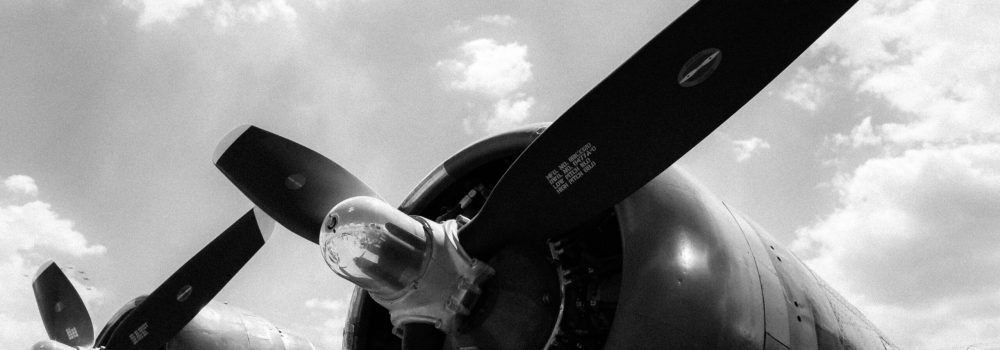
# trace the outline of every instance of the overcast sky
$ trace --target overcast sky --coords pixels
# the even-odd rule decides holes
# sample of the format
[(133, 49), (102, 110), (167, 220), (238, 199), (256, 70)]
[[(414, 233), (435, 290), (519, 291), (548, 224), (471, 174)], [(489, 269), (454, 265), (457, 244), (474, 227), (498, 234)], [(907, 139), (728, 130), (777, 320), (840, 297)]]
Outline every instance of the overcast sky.
[[(349, 169), (395, 204), (430, 170), (466, 144), (520, 124), (552, 120), (695, 1), (691, 0), (436, 2), (386, 0), (11, 0), (0, 2), (0, 240), (0, 347), (17, 349), (46, 338), (30, 288), (31, 277), (42, 262), (51, 257), (71, 271), (99, 329), (125, 301), (150, 291), (251, 206), (210, 162), (217, 141), (238, 125), (252, 123), (308, 145)], [(763, 224), (901, 346), (915, 349), (945, 349), (1000, 342), (1000, 45), (1000, 3), (986, 0), (862, 0), (802, 57), (737, 114), (679, 162), (723, 199)], [(281, 229), (218, 297), (308, 337), (323, 348), (338, 349), (351, 288), (328, 271), (315, 246)]]

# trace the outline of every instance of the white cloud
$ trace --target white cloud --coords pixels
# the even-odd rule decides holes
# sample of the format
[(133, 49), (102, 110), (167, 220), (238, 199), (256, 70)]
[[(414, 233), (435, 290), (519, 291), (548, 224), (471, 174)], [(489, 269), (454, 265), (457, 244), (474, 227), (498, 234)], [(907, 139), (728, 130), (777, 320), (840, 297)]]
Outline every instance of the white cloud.
[(757, 137), (752, 137), (744, 140), (736, 140), (732, 141), (733, 149), (736, 154), (736, 158), (737, 162), (744, 162), (763, 149), (768, 149), (772, 146), (767, 141)]
[(1000, 133), (1000, 104), (995, 93), (1000, 90), (1000, 39), (1000, 31), (995, 30), (996, 18), (1000, 17), (1000, 7), (994, 3), (897, 0), (861, 2), (820, 41), (840, 49), (843, 56), (838, 62), (851, 70), (859, 90), (883, 98), (892, 106), (909, 115), (908, 119), (884, 125), (880, 131), (891, 141), (898, 143), (946, 142), (991, 139)]
[[(494, 40), (482, 38), (466, 42), (460, 48), (461, 58), (438, 61), (437, 66), (444, 69), (450, 77), (449, 86), (457, 90), (471, 92), (482, 96), (491, 101), (490, 108), (474, 118), (466, 118), (463, 123), (467, 132), (473, 132), (478, 127), (489, 133), (500, 132), (522, 124), (529, 116), (531, 108), (535, 104), (535, 99), (521, 91), (524, 85), (532, 79), (531, 63), (527, 61), (527, 46), (516, 43), (500, 44)], [(489, 20), (505, 20), (501, 17)]]
[(812, 225), (798, 230), (793, 247), (816, 272), (842, 293), (905, 348), (932, 348), (998, 340), (997, 331), (1000, 327), (1000, 281), (995, 271), (1000, 261), (1000, 144), (980, 144), (949, 147), (929, 147), (905, 152), (899, 156), (871, 159), (833, 184), (840, 197), (840, 204), (833, 212)]
[(36, 196), (38, 193), (38, 188), (33, 178), (23, 175), (13, 175), (6, 178), (3, 183), (6, 189), (13, 192), (32, 196)]
[(798, 69), (795, 77), (780, 95), (785, 99), (790, 101), (809, 111), (814, 112), (825, 102), (828, 94), (824, 86), (832, 81), (831, 67), (828, 63), (814, 70), (809, 70), (802, 68)]
[[(25, 203), (0, 206), (0, 285), (4, 286), (5, 298), (0, 299), (0, 336), (6, 343), (26, 348), (33, 343), (47, 338), (34, 303), (31, 281), (39, 265), (52, 256), (70, 259), (81, 259), (103, 255), (107, 249), (103, 246), (89, 243), (84, 235), (74, 229), (72, 222), (59, 216), (48, 203), (36, 200)], [(68, 274), (85, 302), (92, 305), (101, 301), (104, 291), (77, 280), (77, 274)], [(5, 182), (5, 186), (37, 193), (37, 186), (26, 176), (11, 176)], [(18, 200), (16, 198), (7, 198), (0, 191), (0, 197), (5, 203)]]
[(350, 299), (323, 299), (313, 298), (306, 301), (305, 305), (307, 309), (314, 310), (309, 316), (321, 319), (319, 323), (311, 323), (308, 325), (300, 325), (301, 329), (307, 329), (312, 330), (314, 334), (320, 334), (321, 338), (318, 341), (322, 348), (338, 349), (342, 346), (343, 338), (343, 328), (347, 320), (348, 309)]
[(515, 19), (511, 16), (507, 15), (485, 15), (477, 18), (477, 21), (484, 23), (498, 25), (504, 27), (510, 27), (515, 23)]
[(495, 40), (483, 38), (464, 43), (461, 47), (462, 57), (438, 62), (438, 66), (443, 67), (458, 77), (450, 83), (452, 88), (480, 93), (493, 97), (501, 98), (521, 88), (532, 77), (531, 64), (526, 60), (527, 52), (527, 47), (518, 43), (498, 44)]
[(238, 23), (251, 23), (258, 24), (274, 20), (279, 20), (290, 24), (297, 19), (298, 14), (294, 8), (288, 4), (286, 0), (267, 0), (245, 1), (219, 0), (126, 0), (126, 5), (140, 13), (137, 25), (141, 27), (148, 27), (155, 23), (171, 24), (186, 17), (191, 16), (200, 12), (219, 29), (226, 29)]
[(875, 146), (882, 145), (884, 139), (878, 134), (877, 134), (871, 123), (871, 117), (866, 117), (861, 123), (853, 128), (849, 134), (834, 134), (833, 139), (836, 146), (847, 146), (853, 148), (859, 148), (867, 146)]
[(201, 6), (206, 2), (203, 0), (126, 0), (124, 4), (140, 12), (138, 24), (141, 28), (157, 22), (161, 22), (169, 24), (187, 15), (193, 9)]
[(208, 10), (207, 13), (213, 20), (214, 25), (219, 29), (225, 29), (231, 27), (237, 23), (246, 22), (258, 24), (274, 20), (281, 20), (287, 23), (292, 23), (297, 19), (298, 15), (296, 11), (284, 0), (263, 0), (252, 3), (245, 3), (234, 5), (228, 0), (223, 0), (216, 8)]
[(519, 125), (522, 125), (529, 115), (531, 107), (535, 104), (535, 98), (528, 96), (521, 95), (511, 98), (500, 99), (495, 105), (493, 117), (487, 120), (486, 129), (487, 133), (497, 133), (511, 129)]
[[(837, 51), (831, 60), (834, 69), (846, 71), (852, 92), (884, 101), (889, 108), (866, 108), (865, 113), (880, 112), (875, 126), (870, 116), (846, 133), (832, 135), (833, 144), (839, 147), (838, 159), (857, 159), (876, 152), (876, 158), (861, 160), (857, 169), (835, 177), (832, 187), (841, 201), (834, 211), (808, 227), (799, 230), (793, 246), (817, 272), (905, 348), (942, 349), (1000, 340), (1000, 278), (995, 272), (1000, 262), (1000, 172), (1000, 102), (995, 97), (1000, 85), (1000, 32), (994, 30), (1000, 7), (993, 2), (947, 2), (928, 0), (872, 0), (860, 2), (819, 41), (817, 52)], [(838, 81), (819, 81), (820, 89), (832, 88)]]
[(20, 251), (26, 251), (41, 248), (49, 248), (59, 252), (77, 257), (88, 255), (103, 254), (106, 249), (102, 245), (90, 245), (82, 234), (74, 230), (72, 222), (62, 218), (51, 210), (51, 204), (36, 200), (22, 205), (11, 205), (0, 208), (0, 252), (0, 256), (9, 256)]
[(305, 302), (305, 306), (310, 309), (323, 309), (328, 311), (337, 312), (342, 312), (346, 310), (346, 302), (343, 300), (323, 299), (315, 298), (311, 298)]

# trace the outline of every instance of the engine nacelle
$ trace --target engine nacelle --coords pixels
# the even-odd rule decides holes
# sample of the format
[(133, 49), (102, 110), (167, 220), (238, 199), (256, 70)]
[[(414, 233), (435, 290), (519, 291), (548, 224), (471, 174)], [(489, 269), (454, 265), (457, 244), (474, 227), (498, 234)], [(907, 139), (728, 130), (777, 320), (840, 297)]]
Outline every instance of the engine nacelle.
[[(166, 343), (164, 348), (169, 350), (204, 349), (229, 350), (245, 349), (260, 350), (315, 350), (313, 344), (306, 339), (278, 327), (266, 320), (247, 311), (211, 300), (180, 332)], [(145, 300), (146, 296), (140, 296), (128, 302), (112, 317), (96, 339), (95, 349), (105, 345), (109, 336), (123, 319)], [(36, 344), (32, 349), (55, 349), (60, 350), (75, 349), (57, 342), (42, 341)]]
[[(726, 205), (684, 172), (672, 166), (614, 207), (565, 235), (549, 241), (551, 271), (545, 272), (545, 264), (527, 263), (512, 272), (501, 264), (486, 262), (497, 268), (497, 277), (486, 283), (486, 301), (510, 290), (490, 286), (537, 286), (536, 290), (521, 289), (515, 296), (536, 306), (525, 308), (516, 303), (482, 303), (467, 325), (472, 330), (448, 336), (452, 347), (475, 346), (481, 349), (653, 349), (678, 348), (775, 349), (891, 349), (896, 348), (865, 318), (760, 227)], [(531, 126), (485, 139), (457, 153), (432, 172), (399, 207), (402, 211), (436, 220), (474, 216), (493, 186), (513, 160), (545, 127)], [(356, 291), (345, 333), (344, 349), (399, 349), (399, 339), (392, 335), (388, 313), (363, 290)], [(556, 293), (546, 287), (550, 272), (558, 274)], [(493, 315), (507, 316), (501, 326), (489, 327)], [(552, 304), (560, 308), (554, 322), (548, 320)], [(513, 273), (513, 280), (502, 280)]]
[(272, 323), (260, 317), (240, 309), (216, 302), (211, 302), (198, 313), (196, 317), (165, 345), (165, 349), (170, 350), (203, 349), (231, 350), (244, 349), (269, 350), (316, 350), (311, 342), (276, 326)]
[(30, 348), (33, 350), (76, 350), (77, 348), (69, 346), (53, 340), (45, 340), (36, 343)]

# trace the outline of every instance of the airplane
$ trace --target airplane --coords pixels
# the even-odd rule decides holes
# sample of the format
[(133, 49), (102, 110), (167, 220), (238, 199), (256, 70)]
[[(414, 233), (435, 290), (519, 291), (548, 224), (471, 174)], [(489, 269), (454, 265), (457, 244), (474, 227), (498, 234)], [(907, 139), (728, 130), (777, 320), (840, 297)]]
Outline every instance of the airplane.
[(551, 124), (530, 126), (481, 140), (453, 155), (430, 173), (397, 208), (385, 203), (374, 190), (335, 162), (295, 142), (253, 126), (240, 126), (221, 140), (214, 156), (215, 166), (256, 205), (292, 232), (318, 245), (331, 271), (357, 285), (344, 335), (344, 349), (860, 349), (894, 349), (898, 348), (856, 309), (757, 224), (716, 197), (672, 164), (756, 95), (852, 6), (855, 0), (769, 0), (747, 1), (701, 0), (684, 13)]
[[(374, 190), (335, 162), (300, 144), (254, 126), (238, 127), (220, 141), (212, 162), (255, 206), (292, 232), (318, 245), (328, 266), (336, 274), (356, 284), (344, 336), (344, 349), (894, 349), (898, 348), (867, 319), (760, 226), (719, 199), (673, 163), (749, 101), (851, 7), (856, 0), (700, 0), (552, 123), (529, 126), (478, 141), (439, 164), (397, 208), (385, 203)], [(117, 326), (116, 333), (168, 338), (171, 333), (133, 323)], [(148, 342), (122, 348), (153, 349), (159, 346)]]
[(255, 207), (250, 210), (183, 265), (150, 294), (134, 298), (121, 307), (107, 322), (95, 339), (91, 317), (83, 301), (69, 279), (53, 260), (41, 265), (33, 279), (32, 285), (43, 323), (50, 339), (38, 342), (31, 348), (36, 350), (99, 349), (194, 349), (316, 350), (313, 344), (307, 340), (249, 312), (212, 300), (218, 293), (265, 243), (275, 228), (274, 220)]

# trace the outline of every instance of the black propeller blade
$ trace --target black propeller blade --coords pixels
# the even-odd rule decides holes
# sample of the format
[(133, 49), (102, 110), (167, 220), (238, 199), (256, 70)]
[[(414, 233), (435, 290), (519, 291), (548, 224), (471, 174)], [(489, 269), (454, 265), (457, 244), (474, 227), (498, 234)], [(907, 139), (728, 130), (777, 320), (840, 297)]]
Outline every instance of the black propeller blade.
[(133, 349), (158, 349), (181, 330), (232, 278), (264, 244), (274, 228), (274, 220), (269, 217), (255, 208), (244, 215), (194, 256), (164, 282), (117, 325), (105, 345), (110, 350)]
[(692, 7), (568, 110), (528, 147), (501, 178), (477, 216), (460, 233), (461, 244), (471, 256), (484, 259), (509, 242), (544, 239), (567, 231), (625, 198), (668, 167), (724, 122), (772, 80), (854, 4), (855, 0), (825, 0), (803, 1), (771, 0), (744, 1), (702, 0)]
[(89, 346), (94, 341), (94, 332), (91, 318), (80, 296), (69, 280), (54, 261), (48, 261), (39, 268), (32, 285), (43, 323), (50, 339), (66, 345), (77, 347)]
[(317, 243), (322, 222), (329, 210), (342, 200), (356, 196), (380, 197), (365, 184), (336, 163), (314, 151), (299, 144), (259, 128), (248, 125), (234, 129), (217, 147), (214, 163), (250, 200), (288, 229), (312, 242)]

